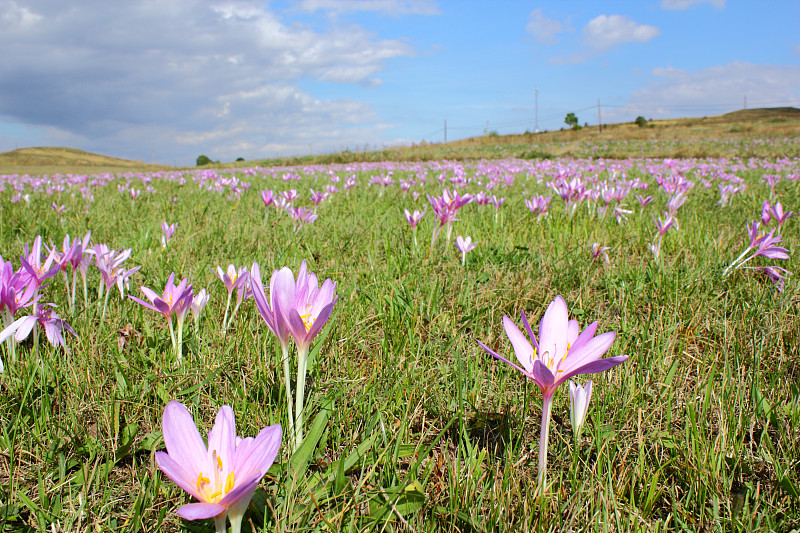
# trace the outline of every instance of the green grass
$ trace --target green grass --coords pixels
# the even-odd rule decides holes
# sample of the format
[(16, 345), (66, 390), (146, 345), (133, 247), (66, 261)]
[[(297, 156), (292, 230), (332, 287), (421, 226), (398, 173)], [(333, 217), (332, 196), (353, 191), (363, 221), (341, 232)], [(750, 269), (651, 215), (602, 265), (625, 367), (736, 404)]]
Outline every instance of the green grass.
[[(153, 180), (156, 191), (133, 202), (113, 185), (94, 191), (95, 201), (32, 194), (30, 204), (11, 203), (6, 189), (0, 214), (0, 253), (16, 265), (24, 244), (39, 234), (55, 242), (92, 230), (93, 241), (134, 250), (129, 265), (142, 265), (128, 292), (138, 296), (140, 284), (160, 291), (171, 271), (212, 293), (198, 330), (186, 328), (183, 365), (175, 363), (164, 319), (114, 292), (104, 324), (96, 298), (97, 274), (93, 269), (89, 305), (69, 315), (60, 276), (44, 292), (79, 335), (68, 340), (71, 353), (42, 344), (37, 357), (29, 341), (18, 347), (18, 361), (7, 360), (0, 384), (0, 531), (210, 531), (213, 522), (183, 522), (172, 511), (191, 500), (156, 468), (153, 452), (164, 449), (160, 421), (166, 402), (176, 399), (187, 405), (205, 435), (220, 405), (233, 406), (240, 435), (254, 435), (266, 425), (287, 422), (278, 347), (249, 299), (224, 337), (220, 330), (227, 293), (208, 269), (258, 262), (266, 279), (272, 270), (288, 265), (295, 273), (304, 258), (319, 278), (337, 281), (338, 303), (312, 359), (307, 387), (307, 448), (290, 461), (288, 439), (255, 496), (244, 525), (257, 531), (788, 531), (800, 527), (800, 412), (797, 284), (790, 278), (782, 294), (756, 273), (739, 271), (724, 280), (721, 272), (745, 245), (744, 223), (757, 217), (769, 189), (758, 181), (763, 171), (747, 171), (748, 188), (726, 208), (716, 207), (717, 193), (698, 184), (678, 213), (681, 228), (664, 236), (663, 263), (655, 263), (647, 247), (655, 230), (650, 215), (660, 213), (665, 199), (646, 175), (656, 202), (618, 226), (612, 215), (600, 220), (581, 208), (569, 219), (556, 197), (549, 217), (537, 223), (521, 200), (545, 189), (519, 174), (514, 187), (493, 192), (508, 198), (495, 225), (493, 207), (464, 206), (452, 234), (471, 235), (478, 245), (462, 268), (460, 255), (442, 234), (430, 249), (431, 212), (418, 227), (419, 249), (415, 249), (401, 209), (425, 206), (393, 186), (379, 197), (364, 172), (350, 195), (340, 192), (319, 206), (319, 220), (293, 234), (291, 219), (272, 210), (266, 223), (258, 190), (289, 188), (283, 181), (241, 176), (253, 186), (239, 201), (176, 182)], [(549, 493), (545, 499), (534, 499), (541, 397), (535, 385), (479, 348), (477, 339), (511, 357), (501, 320), (504, 314), (518, 322), (521, 309), (535, 322), (558, 293), (582, 325), (598, 320), (600, 331), (618, 332), (609, 355), (630, 355), (628, 362), (592, 379), (596, 386), (581, 442), (572, 441), (566, 386), (556, 395), (549, 447)], [(784, 243), (793, 256), (780, 264), (797, 273), (797, 218), (785, 225)], [(776, 192), (786, 208), (800, 209), (797, 185), (783, 179)], [(592, 262), (588, 248), (594, 241), (613, 247), (610, 265)], [(162, 251), (159, 226), (162, 219), (179, 224), (174, 240)], [(48, 207), (54, 200), (72, 208), (61, 219)], [(321, 179), (292, 183), (301, 193), (324, 183)], [(432, 170), (422, 193), (442, 190)]]

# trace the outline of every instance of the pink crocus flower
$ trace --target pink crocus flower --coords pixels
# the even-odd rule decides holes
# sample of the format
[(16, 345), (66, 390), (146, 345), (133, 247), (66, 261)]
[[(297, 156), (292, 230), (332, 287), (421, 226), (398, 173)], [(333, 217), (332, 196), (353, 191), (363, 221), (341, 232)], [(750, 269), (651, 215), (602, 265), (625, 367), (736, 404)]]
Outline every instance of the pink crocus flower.
[(537, 215), (537, 221), (548, 214), (547, 213), (551, 197), (545, 197), (541, 195), (534, 195), (524, 201), (525, 205), (533, 214)]
[[(755, 221), (745, 226), (749, 237), (749, 245), (740, 255), (729, 264), (723, 272), (723, 276), (726, 277), (736, 270), (743, 267), (746, 263), (759, 256), (771, 259), (788, 259), (788, 249), (776, 245), (783, 239), (780, 235), (775, 235), (775, 230), (770, 231), (768, 235), (762, 235), (759, 231), (759, 223)], [(757, 249), (748, 257), (744, 258), (753, 248)], [(774, 276), (769, 276), (774, 280)]]
[(480, 345), (486, 352), (510, 365), (535, 382), (543, 394), (543, 401), (539, 458), (539, 485), (542, 492), (545, 487), (548, 433), (553, 396), (558, 386), (577, 375), (602, 372), (627, 361), (627, 355), (601, 359), (602, 355), (609, 349), (615, 338), (615, 332), (606, 332), (595, 337), (598, 325), (596, 321), (580, 332), (577, 320), (569, 320), (566, 303), (560, 295), (547, 308), (540, 323), (538, 341), (531, 328), (524, 313), (520, 314), (530, 342), (507, 315), (503, 317), (503, 324), (519, 365), (512, 362), (478, 341)]
[(674, 215), (668, 212), (664, 212), (663, 221), (662, 218), (657, 219), (653, 216), (652, 218), (656, 226), (657, 232), (653, 243), (648, 245), (656, 260), (658, 260), (660, 256), (660, 250), (664, 235), (673, 227), (678, 227), (678, 222)]
[(791, 211), (785, 212), (781, 203), (777, 202), (774, 207), (770, 207), (770, 212), (771, 216), (775, 219), (778, 225), (778, 230), (780, 231), (784, 223), (789, 219), (793, 217), (798, 216), (798, 214)]
[(570, 379), (569, 384), (570, 408), (570, 422), (576, 439), (579, 438), (583, 425), (585, 421), (592, 392), (592, 380), (588, 381), (585, 387), (575, 383)]
[[(176, 357), (179, 362), (182, 357), (182, 339), (184, 319), (190, 310), (193, 299), (193, 290), (187, 279), (183, 279), (177, 286), (174, 284), (175, 272), (169, 276), (161, 297), (148, 287), (141, 286), (140, 289), (147, 298), (149, 303), (131, 295), (127, 296), (147, 308), (162, 314), (166, 318), (170, 330), (171, 340), (176, 353)], [(172, 314), (176, 316), (178, 328), (178, 337), (176, 341), (172, 320)]]
[(591, 252), (593, 261), (594, 261), (602, 257), (605, 263), (608, 264), (610, 263), (609, 257), (607, 252), (612, 249), (611, 247), (603, 246), (595, 242), (590, 247)]
[(54, 246), (48, 249), (50, 253), (55, 258), (55, 262), (58, 266), (64, 277), (70, 311), (72, 311), (74, 306), (74, 298), (71, 297), (67, 267), (70, 266), (73, 271), (73, 281), (76, 275), (73, 260), (75, 255), (82, 254), (81, 244), (80, 240), (76, 238), (72, 243), (68, 233), (63, 240), (61, 252)]
[(766, 226), (770, 222), (772, 217), (771, 212), (772, 208), (768, 200), (765, 200), (762, 205), (761, 216), (761, 221), (762, 225)]
[(161, 224), (162, 236), (161, 240), (162, 248), (166, 248), (168, 243), (172, 238), (177, 227), (177, 223), (168, 224), (165, 220)]
[(124, 263), (130, 256), (132, 251), (130, 248), (119, 251), (109, 249), (107, 245), (103, 244), (94, 245), (93, 252), (93, 257), (95, 264), (100, 272), (103, 282), (99, 287), (100, 295), (102, 297), (102, 289), (105, 288), (105, 296), (101, 321), (103, 323), (106, 312), (111, 287), (116, 284), (122, 298), (125, 296), (125, 288), (129, 286), (129, 278), (141, 268), (141, 265), (130, 269), (124, 268)]
[(640, 214), (642, 213), (644, 208), (648, 205), (653, 202), (653, 200), (652, 196), (648, 195), (649, 196), (635, 195), (636, 199), (639, 201), (640, 205)]
[(275, 193), (271, 190), (263, 190), (260, 192), (260, 196), (264, 204), (267, 208), (271, 206), (275, 199)]
[(55, 202), (54, 201), (51, 205), (51, 209), (56, 212), (57, 215), (61, 215), (70, 210), (66, 205), (59, 205)]
[(155, 454), (156, 462), (162, 472), (181, 488), (199, 501), (181, 506), (177, 511), (178, 515), (189, 520), (214, 518), (216, 531), (226, 531), (225, 519), (230, 519), (232, 533), (240, 533), (242, 520), (256, 488), (276, 458), (281, 442), (281, 426), (277, 424), (263, 428), (255, 438), (237, 436), (233, 409), (227, 405), (222, 406), (218, 412), (214, 426), (208, 435), (207, 445), (202, 438), (190, 413), (180, 402), (170, 401), (165, 408), (162, 426), (166, 452), (160, 451)]
[[(281, 308), (288, 310), (293, 304), (293, 296), (291, 291), (295, 285), (293, 273), (287, 268), (273, 271), (270, 281), (268, 299), (265, 292), (258, 263), (254, 261), (250, 273), (250, 284), (257, 309), (270, 330), (275, 334), (281, 346), (284, 375), (284, 384), (287, 398), (289, 434), (294, 436), (294, 419), (292, 407), (291, 382), (291, 373), (288, 349), (291, 335), (288, 322)], [(282, 302), (277, 301), (278, 295), (284, 298)], [(282, 286), (279, 293), (277, 286)]]
[(311, 343), (324, 326), (331, 314), (338, 297), (334, 294), (336, 283), (327, 278), (319, 287), (316, 275), (307, 271), (307, 265), (305, 259), (301, 265), (296, 281), (291, 270), (286, 267), (273, 273), (270, 283), (270, 299), (268, 304), (261, 280), (260, 271), (256, 262), (252, 268), (253, 281), (251, 285), (258, 310), (270, 329), (276, 334), (284, 350), (284, 366), (287, 397), (290, 397), (289, 381), (288, 336), (293, 338), (298, 351), (297, 382), (294, 425), (295, 437), (295, 449), (302, 441), (304, 391), (308, 358)]
[(193, 296), (192, 302), (190, 307), (193, 318), (195, 330), (197, 329), (202, 311), (210, 300), (210, 296), (205, 289), (201, 289), (197, 294)]
[(767, 276), (769, 280), (773, 283), (779, 292), (783, 292), (785, 279), (793, 273), (781, 267), (773, 266), (762, 266), (760, 267), (744, 267), (757, 270)]
[[(20, 342), (27, 338), (31, 332), (37, 325), (45, 330), (46, 337), (52, 346), (62, 346), (67, 353), (69, 353), (69, 349), (66, 345), (62, 331), (66, 331), (77, 337), (77, 335), (71, 326), (61, 319), (51, 308), (57, 307), (53, 304), (45, 304), (37, 307), (33, 314), (19, 318), (12, 323), (0, 333), (0, 344), (13, 335), (16, 341)], [(0, 361), (0, 371), (2, 371), (2, 361)]]
[(415, 248), (418, 246), (416, 234), (416, 229), (418, 224), (424, 216), (426, 214), (427, 210), (420, 211), (415, 209), (412, 214), (408, 209), (404, 209), (405, 218), (412, 228), (414, 242)]
[(298, 207), (291, 210), (291, 215), (294, 221), (294, 228), (295, 234), (307, 223), (312, 223), (317, 220), (318, 216), (312, 210), (306, 209), (302, 207)]
[[(212, 271), (224, 284), (228, 293), (225, 314), (223, 319), (222, 330), (224, 334), (232, 321), (242, 302), (245, 298), (249, 284), (249, 274), (246, 267), (240, 267), (237, 269), (233, 264), (229, 264), (225, 273), (219, 264), (216, 269)], [(228, 321), (228, 314), (232, 296), (234, 289), (237, 289), (237, 301), (233, 313)]]
[(50, 278), (58, 274), (60, 267), (55, 261), (55, 255), (53, 252), (49, 253), (46, 259), (42, 262), (42, 240), (41, 236), (37, 236), (30, 251), (25, 243), (24, 255), (20, 256), (22, 266), (36, 286), (37, 291), (46, 279)]
[(470, 235), (465, 238), (458, 234), (456, 241), (454, 245), (462, 254), (462, 265), (465, 265), (466, 254), (477, 246), (477, 243), (472, 242)]

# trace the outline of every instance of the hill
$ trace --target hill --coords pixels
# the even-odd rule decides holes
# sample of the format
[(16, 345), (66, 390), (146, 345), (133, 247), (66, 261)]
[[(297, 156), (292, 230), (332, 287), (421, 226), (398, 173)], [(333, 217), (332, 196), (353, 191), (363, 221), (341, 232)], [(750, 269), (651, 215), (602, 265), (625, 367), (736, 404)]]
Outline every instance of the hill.
[[(214, 168), (232, 168), (256, 165), (266, 166), (393, 161), (488, 159), (515, 157), (522, 158), (587, 157), (621, 159), (632, 157), (674, 158), (691, 157), (800, 157), (800, 109), (791, 107), (740, 110), (716, 116), (658, 120), (648, 120), (640, 126), (632, 122), (588, 126), (578, 130), (564, 129), (556, 131), (502, 135), (492, 134), (444, 143), (425, 142), (407, 147), (397, 147), (374, 151), (351, 151), (347, 149), (337, 153), (312, 156), (290, 157), (208, 165)], [(66, 147), (41, 147), (20, 149), (0, 154), (0, 174), (21, 174), (88, 173), (165, 170), (173, 168), (100, 155)], [(781, 143), (751, 143), (750, 139), (772, 139)]]
[(66, 173), (80, 174), (108, 172), (137, 171), (151, 171), (167, 169), (168, 167), (96, 154), (76, 149), (64, 147), (31, 147), (0, 153), (0, 174), (43, 174)]
[[(453, 160), (466, 159), (517, 157), (523, 158), (586, 157), (621, 159), (633, 157), (673, 158), (692, 157), (751, 157), (800, 156), (800, 143), (794, 141), (800, 137), (800, 109), (790, 107), (741, 110), (717, 116), (656, 120), (648, 120), (641, 126), (631, 122), (587, 126), (577, 130), (565, 129), (553, 131), (504, 135), (491, 134), (443, 143), (422, 142), (410, 147), (398, 147), (369, 152), (352, 152), (348, 150), (333, 154), (256, 161), (262, 165), (285, 165), (326, 163), (375, 162), (387, 160), (404, 161), (449, 159)], [(751, 139), (770, 139), (779, 141), (775, 147), (772, 143), (751, 143)]]

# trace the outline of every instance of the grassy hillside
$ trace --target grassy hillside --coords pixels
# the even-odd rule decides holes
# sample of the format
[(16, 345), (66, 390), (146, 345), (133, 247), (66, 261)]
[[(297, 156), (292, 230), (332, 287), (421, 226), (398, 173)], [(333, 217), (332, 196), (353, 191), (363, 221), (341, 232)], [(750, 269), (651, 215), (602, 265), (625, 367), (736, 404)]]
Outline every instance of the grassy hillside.
[(85, 173), (116, 172), (134, 170), (159, 170), (167, 167), (101, 155), (66, 147), (34, 147), (21, 149), (0, 153), (0, 173), (11, 174), (17, 173), (36, 174), (71, 173), (81, 174)]
[[(753, 156), (766, 157), (800, 157), (800, 108), (785, 107), (741, 110), (718, 116), (648, 121), (642, 128), (632, 122), (591, 126), (580, 129), (506, 135), (487, 135), (443, 143), (421, 143), (417, 145), (364, 152), (346, 150), (340, 153), (216, 164), (212, 167), (238, 167), (256, 164), (264, 166), (361, 162), (490, 159), (517, 157), (526, 159), (560, 157), (625, 159), (631, 157), (653, 157), (657, 158)], [(62, 147), (22, 148), (0, 154), (0, 174), (25, 173), (29, 174), (88, 173), (156, 170), (170, 168), (137, 161), (125, 160)], [(771, 143), (755, 142), (751, 139), (771, 139)]]

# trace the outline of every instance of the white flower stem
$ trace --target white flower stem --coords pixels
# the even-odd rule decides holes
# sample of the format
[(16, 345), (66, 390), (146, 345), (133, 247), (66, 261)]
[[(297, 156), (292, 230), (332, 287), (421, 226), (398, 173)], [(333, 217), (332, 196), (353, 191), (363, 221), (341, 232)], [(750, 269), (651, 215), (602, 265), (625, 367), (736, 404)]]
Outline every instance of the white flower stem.
[(177, 353), (177, 344), (175, 334), (171, 315), (168, 319), (168, 324), (170, 332), (171, 339), (174, 351)]
[(227, 299), (226, 308), (223, 320), (222, 329), (222, 333), (225, 334), (227, 327), (228, 315), (232, 294), (232, 290), (228, 295)]
[[(184, 320), (180, 316), (177, 320), (177, 360), (180, 362), (182, 359), (182, 340), (183, 334)], [(171, 319), (170, 322), (171, 325)]]
[(282, 352), (282, 358), (284, 373), (284, 377), (285, 391), (287, 400), (289, 433), (290, 436), (294, 435), (294, 420), (292, 408), (291, 381), (288, 344), (281, 344)]
[(544, 394), (543, 401), (539, 448), (538, 469), (538, 477), (539, 495), (543, 497), (546, 487), (547, 452), (550, 418), (551, 414), (553, 397), (552, 394)]
[(304, 393), (306, 377), (306, 371), (309, 347), (298, 349), (298, 361), (296, 391), (295, 414), (295, 432), (296, 438), (295, 445), (295, 449), (298, 449), (303, 439), (303, 427), (304, 415), (303, 411), (304, 401)]
[(104, 301), (103, 310), (101, 316), (101, 323), (104, 323), (107, 306), (109, 298), (111, 291), (107, 290), (105, 294)]
[(725, 269), (723, 273), (723, 277), (727, 277), (732, 269), (734, 270), (737, 269), (747, 261), (741, 261), (744, 257), (753, 247), (749, 246)]
[(215, 527), (216, 533), (227, 533), (226, 520), (226, 513), (224, 512), (214, 517)]

